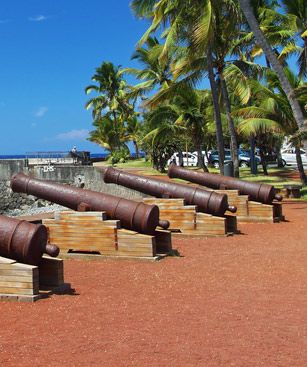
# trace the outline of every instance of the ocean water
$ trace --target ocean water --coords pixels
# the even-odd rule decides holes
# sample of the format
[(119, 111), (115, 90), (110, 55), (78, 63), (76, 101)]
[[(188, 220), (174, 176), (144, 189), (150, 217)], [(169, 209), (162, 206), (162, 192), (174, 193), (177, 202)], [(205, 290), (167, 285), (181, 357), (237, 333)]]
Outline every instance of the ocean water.
[[(39, 152), (36, 154), (25, 154), (7, 155), (1, 155), (0, 153), (0, 159), (20, 159), (31, 158), (35, 158), (39, 156)], [(108, 153), (92, 153), (90, 154), (91, 158), (104, 158), (108, 156)], [(140, 157), (144, 157), (144, 153), (142, 152), (140, 152)], [(50, 152), (50, 156), (54, 156), (53, 152)], [(135, 153), (132, 153), (131, 156), (134, 157), (135, 157)], [(48, 157), (48, 156), (45, 152), (44, 157)], [(68, 152), (67, 153), (68, 155)]]

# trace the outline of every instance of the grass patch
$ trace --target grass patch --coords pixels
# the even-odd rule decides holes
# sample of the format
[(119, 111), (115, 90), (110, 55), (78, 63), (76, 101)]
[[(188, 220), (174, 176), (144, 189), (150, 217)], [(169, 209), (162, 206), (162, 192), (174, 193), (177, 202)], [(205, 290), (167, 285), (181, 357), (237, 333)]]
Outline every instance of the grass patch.
[[(286, 167), (282, 168), (276, 168), (270, 167), (268, 170), (269, 175), (265, 176), (260, 169), (258, 166), (259, 172), (257, 175), (252, 175), (249, 168), (240, 168), (240, 179), (253, 182), (269, 184), (281, 189), (287, 184), (302, 185), (299, 179), (295, 180), (286, 177), (286, 175), (291, 173), (293, 170), (293, 168)], [(115, 168), (126, 169), (135, 169), (136, 173), (147, 175), (163, 175), (162, 173), (152, 168), (152, 165), (150, 161), (147, 161), (146, 162), (144, 158), (140, 159), (130, 160), (124, 163), (119, 163), (114, 166)], [(301, 191), (301, 200), (307, 200), (307, 187), (303, 187)], [(94, 165), (103, 166), (108, 166), (111, 164), (108, 162), (100, 162)], [(209, 168), (210, 173), (219, 173), (219, 169)], [(174, 181), (183, 183), (187, 181), (177, 179)], [(195, 167), (190, 168), (195, 170)]]
[[(152, 168), (152, 163), (149, 161), (145, 161), (145, 158), (140, 158), (142, 159), (138, 159), (130, 160), (124, 163), (118, 163), (113, 166), (114, 168), (125, 169), (135, 169), (138, 173), (142, 174), (153, 175), (160, 175), (162, 174), (158, 171)], [(111, 165), (111, 163), (107, 161), (103, 161), (103, 162), (96, 163), (93, 165), (102, 167)]]

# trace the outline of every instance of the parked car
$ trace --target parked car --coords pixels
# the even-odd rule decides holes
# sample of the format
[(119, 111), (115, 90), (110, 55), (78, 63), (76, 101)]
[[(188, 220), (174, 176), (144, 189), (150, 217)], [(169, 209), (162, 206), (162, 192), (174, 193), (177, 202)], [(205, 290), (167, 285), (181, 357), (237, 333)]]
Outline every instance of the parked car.
[[(204, 160), (205, 165), (208, 165), (208, 160), (206, 154), (206, 152), (204, 151), (202, 151), (202, 155)], [(199, 152), (195, 151), (191, 153), (196, 156), (197, 157), (198, 157), (198, 153)], [(208, 156), (211, 152), (212, 151), (208, 151)]]
[[(239, 149), (238, 152), (239, 166), (243, 168), (245, 167), (249, 167), (250, 165), (250, 151), (246, 150)], [(215, 168), (219, 168), (219, 154), (217, 150), (212, 150), (210, 155), (209, 156), (208, 164), (214, 167)], [(229, 149), (225, 149), (224, 153), (225, 155), (225, 162), (230, 161), (231, 159), (231, 154)], [(258, 156), (255, 156), (256, 163), (259, 164), (261, 160)]]
[[(182, 152), (183, 158), (183, 166), (197, 166), (197, 160), (198, 162), (197, 155), (194, 154), (189, 152)], [(169, 165), (172, 163), (176, 163), (174, 164), (179, 165), (179, 153), (177, 152), (175, 152), (167, 162), (168, 166)]]
[[(281, 153), (282, 161), (284, 166), (287, 165), (295, 165), (297, 164), (296, 159), (295, 148), (288, 148), (281, 151)], [(300, 150), (301, 157), (302, 159), (302, 163), (305, 165), (307, 165), (307, 153), (305, 150), (301, 149)]]

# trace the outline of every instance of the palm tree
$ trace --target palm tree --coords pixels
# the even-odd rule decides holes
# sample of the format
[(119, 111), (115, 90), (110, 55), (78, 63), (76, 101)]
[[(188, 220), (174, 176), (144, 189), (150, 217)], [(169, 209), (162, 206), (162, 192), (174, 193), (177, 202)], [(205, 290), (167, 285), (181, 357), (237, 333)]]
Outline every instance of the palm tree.
[(203, 153), (202, 153), (205, 140), (208, 133), (208, 120), (206, 114), (206, 110), (208, 99), (212, 97), (205, 91), (197, 91), (190, 87), (181, 88), (180, 93), (173, 98), (170, 102), (178, 116), (175, 123), (179, 125), (185, 126), (187, 133), (190, 137), (193, 144), (198, 154), (198, 164), (206, 173), (208, 170), (204, 163)]
[(139, 148), (138, 143), (140, 139), (141, 133), (141, 125), (136, 116), (133, 116), (127, 120), (125, 131), (126, 135), (126, 140), (128, 141), (132, 141), (133, 144), (135, 149), (135, 155), (138, 160), (139, 156)]
[(123, 68), (120, 73), (127, 73), (131, 74), (135, 76), (142, 81), (142, 82), (134, 86), (133, 90), (136, 95), (147, 93), (151, 91), (156, 87), (162, 88), (166, 88), (170, 85), (172, 78), (170, 68), (170, 60), (168, 59), (162, 61), (159, 57), (161, 54), (163, 47), (159, 42), (156, 37), (149, 37), (145, 43), (145, 47), (137, 47), (131, 58), (138, 61), (142, 67), (141, 69), (133, 68)]
[(162, 105), (145, 115), (143, 146), (151, 155), (153, 167), (164, 173), (167, 161), (175, 151), (182, 151), (182, 143), (177, 137), (186, 133), (186, 128), (175, 123), (178, 116), (175, 106), (169, 105)]
[(294, 118), (298, 127), (298, 128), (302, 129), (304, 126), (304, 117), (298, 102), (294, 96), (293, 90), (283, 71), (282, 65), (280, 64), (275, 55), (259, 26), (259, 24), (255, 16), (253, 6), (252, 8), (251, 0), (239, 0), (239, 2), (241, 9), (244, 14), (249, 26), (252, 31), (257, 42), (263, 50), (266, 57), (275, 71), (288, 100), (292, 110)]
[[(212, 29), (211, 25), (213, 16), (211, 0), (190, 2), (186, 2), (178, 0), (174, 1), (166, 0), (157, 1), (147, 0), (133, 0), (132, 7), (138, 16), (144, 16), (148, 18), (152, 17), (152, 23), (139, 42), (144, 43), (148, 39), (149, 35), (167, 23), (169, 26), (163, 33), (165, 41), (160, 57), (161, 61), (167, 58), (176, 43), (184, 41), (190, 43), (191, 35), (195, 34), (196, 38), (200, 37), (206, 44), (212, 44), (212, 36), (211, 38)], [(223, 173), (224, 159), (224, 143), (222, 129), (222, 124), (218, 101), (218, 95), (212, 60), (212, 51), (208, 51), (208, 66), (210, 85), (211, 85), (215, 119), (216, 125), (216, 133), (220, 162), (220, 169)], [(197, 23), (201, 27), (196, 27)]]
[[(302, 183), (306, 185), (307, 181), (299, 152), (300, 148), (300, 135), (297, 130), (297, 126), (289, 103), (277, 77), (274, 72), (267, 72), (267, 88), (258, 82), (250, 82), (253, 86), (253, 93), (255, 106), (251, 106), (240, 109), (234, 113), (244, 118), (239, 125), (240, 132), (250, 135), (251, 134), (258, 136), (258, 142), (265, 143), (269, 139), (271, 140), (275, 138), (269, 134), (274, 133), (275, 137), (289, 135), (294, 135), (294, 142), (298, 158), (297, 163)], [(301, 82), (288, 68), (285, 72), (294, 89), (299, 89)], [(261, 160), (264, 162), (264, 156)], [(265, 166), (263, 171), (266, 171)]]
[[(88, 85), (85, 90), (87, 94), (93, 92), (97, 94), (86, 103), (86, 109), (92, 109), (93, 125), (96, 128), (90, 134), (89, 140), (99, 144), (112, 153), (116, 150), (127, 147), (125, 143), (131, 138), (136, 146), (136, 137), (137, 121), (135, 121), (136, 115), (134, 109), (134, 103), (130, 103), (132, 98), (131, 89), (124, 80), (120, 68), (115, 66), (110, 62), (103, 62), (91, 79), (97, 84)], [(138, 156), (137, 145), (136, 147), (136, 152)]]
[[(307, 76), (307, 13), (306, 0), (281, 0), (285, 10), (285, 15), (286, 25), (290, 26), (294, 34), (293, 38), (283, 50), (281, 53), (281, 57), (286, 56), (293, 54), (298, 54), (299, 77), (303, 78)], [(301, 41), (304, 45), (302, 47), (295, 41), (297, 40)]]
[(115, 66), (110, 62), (103, 62), (100, 67), (96, 68), (96, 72), (91, 79), (98, 84), (88, 85), (85, 89), (86, 95), (92, 92), (96, 93), (96, 96), (90, 99), (86, 104), (86, 109), (92, 108), (92, 115), (94, 120), (101, 117), (107, 113), (112, 114), (114, 123), (118, 126), (121, 122), (118, 119), (124, 120), (133, 111), (133, 107), (129, 102), (129, 88), (121, 75), (120, 68)]
[(122, 147), (126, 147), (125, 143), (126, 139), (125, 132), (117, 129), (112, 118), (108, 115), (98, 118), (93, 122), (94, 130), (90, 132), (88, 140), (95, 143), (99, 145), (110, 152), (111, 154), (115, 151), (120, 149)]

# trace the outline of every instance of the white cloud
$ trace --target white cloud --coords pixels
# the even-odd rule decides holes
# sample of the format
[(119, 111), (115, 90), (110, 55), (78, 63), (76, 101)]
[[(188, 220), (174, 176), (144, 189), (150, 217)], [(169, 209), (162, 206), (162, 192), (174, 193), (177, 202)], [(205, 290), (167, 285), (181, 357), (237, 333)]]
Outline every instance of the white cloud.
[(34, 17), (29, 17), (28, 20), (30, 21), (37, 22), (44, 21), (48, 18), (46, 16), (42, 15), (38, 15)]
[(58, 134), (56, 137), (57, 140), (84, 140), (88, 137), (89, 131), (85, 129), (80, 129), (82, 130), (73, 130), (66, 132)]
[(40, 106), (42, 107), (39, 107), (37, 111), (34, 114), (35, 116), (39, 118), (44, 116), (48, 110), (49, 109), (45, 106)]

